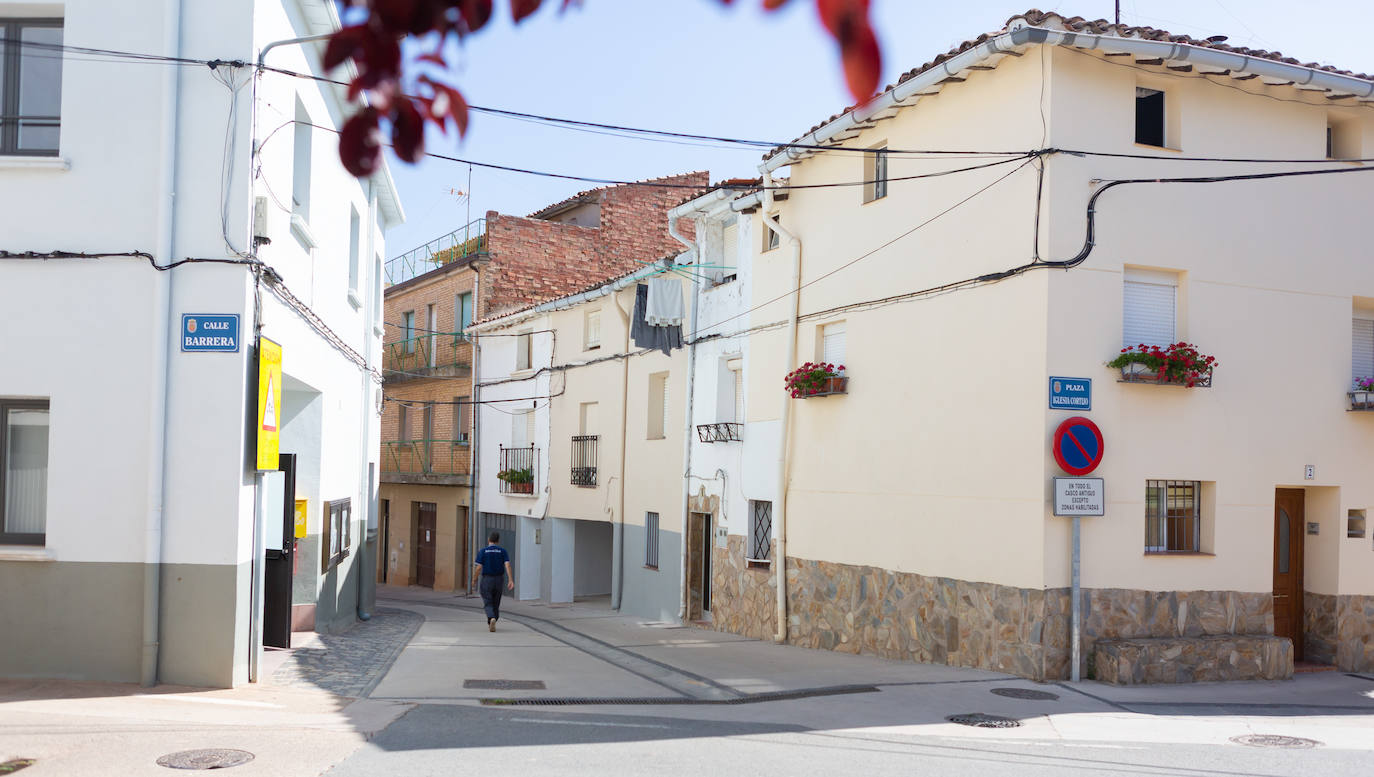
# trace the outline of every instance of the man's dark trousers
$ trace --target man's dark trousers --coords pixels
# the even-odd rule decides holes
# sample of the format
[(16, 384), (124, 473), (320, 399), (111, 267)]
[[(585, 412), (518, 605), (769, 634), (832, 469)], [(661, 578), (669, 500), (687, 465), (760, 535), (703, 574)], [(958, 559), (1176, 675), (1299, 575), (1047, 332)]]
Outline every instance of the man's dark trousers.
[(486, 615), (490, 619), (499, 619), (500, 603), (502, 598), (505, 579), (504, 573), (497, 575), (482, 575), (480, 580), (479, 587), (480, 594), (483, 601)]

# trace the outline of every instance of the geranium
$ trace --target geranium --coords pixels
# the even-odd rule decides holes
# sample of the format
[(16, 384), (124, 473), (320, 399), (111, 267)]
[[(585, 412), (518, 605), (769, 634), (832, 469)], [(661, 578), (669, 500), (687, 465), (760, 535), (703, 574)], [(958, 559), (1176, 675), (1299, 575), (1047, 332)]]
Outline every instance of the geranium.
[(1374, 392), (1374, 377), (1360, 377), (1355, 382), (1356, 389), (1360, 391)]
[(1200, 382), (1209, 381), (1213, 371), (1219, 364), (1214, 357), (1200, 353), (1194, 345), (1182, 341), (1163, 347), (1143, 344), (1123, 348), (1118, 356), (1107, 364), (1113, 368), (1123, 368), (1131, 364), (1141, 364), (1154, 374), (1157, 382), (1177, 383), (1192, 387)]
[(796, 398), (818, 394), (827, 388), (831, 379), (844, 377), (845, 365), (836, 365), (828, 363), (807, 362), (785, 376), (785, 388), (792, 398)]

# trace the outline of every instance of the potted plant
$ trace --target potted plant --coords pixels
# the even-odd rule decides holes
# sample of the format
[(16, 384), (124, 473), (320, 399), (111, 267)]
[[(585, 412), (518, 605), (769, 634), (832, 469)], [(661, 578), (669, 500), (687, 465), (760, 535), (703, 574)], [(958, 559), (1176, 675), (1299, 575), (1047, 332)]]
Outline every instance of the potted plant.
[(847, 378), (844, 365), (836, 366), (832, 364), (807, 362), (785, 376), (785, 389), (792, 398), (805, 398), (843, 393), (847, 391)]
[(1121, 370), (1122, 382), (1144, 382), (1190, 386), (1210, 386), (1213, 371), (1218, 364), (1215, 357), (1200, 353), (1195, 345), (1184, 342), (1178, 342), (1164, 347), (1143, 344), (1124, 348), (1107, 366)]
[(1350, 392), (1351, 410), (1374, 410), (1374, 377), (1360, 377), (1355, 382), (1355, 390)]
[(508, 484), (510, 492), (517, 493), (533, 493), (533, 473), (531, 468), (513, 468), (497, 472), (497, 478)]

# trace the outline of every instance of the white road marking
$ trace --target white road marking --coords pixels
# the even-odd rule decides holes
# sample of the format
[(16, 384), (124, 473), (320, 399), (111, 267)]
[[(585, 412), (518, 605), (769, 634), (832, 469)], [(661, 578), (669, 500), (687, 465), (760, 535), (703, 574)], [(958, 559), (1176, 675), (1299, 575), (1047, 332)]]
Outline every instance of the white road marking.
[(565, 725), (604, 727), (617, 727), (659, 729), (670, 729), (667, 725), (597, 722), (586, 721), (510, 718), (510, 722)]

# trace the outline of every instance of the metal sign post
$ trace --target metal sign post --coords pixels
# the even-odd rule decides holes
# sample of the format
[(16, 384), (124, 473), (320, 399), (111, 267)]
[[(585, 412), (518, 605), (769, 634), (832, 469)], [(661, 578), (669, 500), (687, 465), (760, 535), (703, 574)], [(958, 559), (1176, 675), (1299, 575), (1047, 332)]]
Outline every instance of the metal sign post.
[(1062, 422), (1053, 434), (1052, 451), (1056, 461), (1063, 470), (1078, 477), (1054, 478), (1054, 515), (1072, 517), (1071, 606), (1071, 680), (1078, 683), (1081, 678), (1081, 516), (1101, 516), (1105, 514), (1105, 491), (1102, 478), (1081, 477), (1095, 470), (1101, 462), (1105, 448), (1102, 432), (1092, 421), (1083, 417), (1073, 417)]
[(1075, 514), (1072, 519), (1072, 543), (1071, 588), (1072, 601), (1071, 608), (1071, 662), (1071, 682), (1080, 682), (1081, 648), (1080, 577), (1081, 517)]

